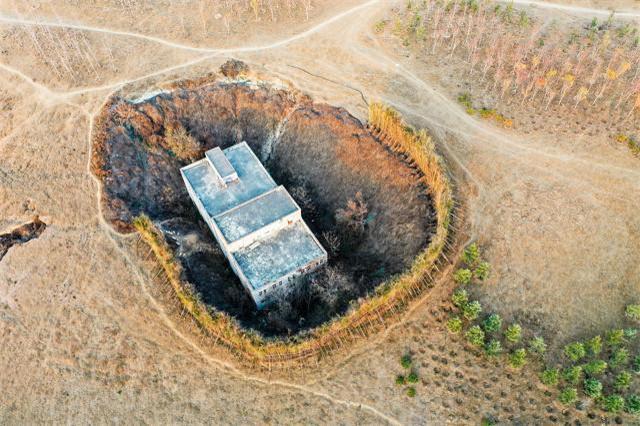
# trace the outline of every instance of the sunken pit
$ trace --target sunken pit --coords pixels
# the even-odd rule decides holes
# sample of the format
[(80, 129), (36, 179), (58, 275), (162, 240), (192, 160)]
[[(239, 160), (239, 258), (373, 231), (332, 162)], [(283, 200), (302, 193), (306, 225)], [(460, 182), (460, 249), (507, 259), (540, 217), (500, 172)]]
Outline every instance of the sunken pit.
[[(146, 214), (161, 231), (181, 264), (185, 281), (211, 310), (226, 312), (243, 326), (266, 336), (287, 336), (315, 327), (348, 310), (352, 302), (371, 294), (380, 284), (405, 271), (420, 252), (428, 246), (435, 228), (434, 207), (422, 175), (408, 160), (392, 152), (359, 121), (344, 109), (318, 103), (294, 90), (275, 87), (269, 84), (227, 79), (213, 79), (183, 85), (136, 100), (115, 95), (105, 107), (97, 125), (92, 162), (93, 171), (102, 182), (102, 201), (104, 218), (120, 231), (131, 233), (133, 218)], [(328, 264), (306, 278), (307, 283), (282, 302), (259, 311), (232, 270), (223, 253), (189, 196), (180, 172), (181, 168), (203, 157), (205, 152), (216, 147), (225, 149), (244, 141), (249, 145), (278, 185), (283, 185), (301, 209), (303, 219), (328, 253)]]

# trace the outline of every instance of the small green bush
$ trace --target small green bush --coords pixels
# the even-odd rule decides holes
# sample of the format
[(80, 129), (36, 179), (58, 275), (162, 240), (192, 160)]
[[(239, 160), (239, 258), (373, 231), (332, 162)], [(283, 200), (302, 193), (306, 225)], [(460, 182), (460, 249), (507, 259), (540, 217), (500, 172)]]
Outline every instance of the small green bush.
[(625, 390), (630, 386), (632, 378), (631, 374), (627, 371), (622, 371), (615, 377), (614, 386), (616, 390), (621, 391)]
[(481, 426), (492, 426), (496, 425), (496, 423), (494, 419), (489, 417), (483, 417), (481, 421)]
[(407, 376), (407, 382), (410, 383), (414, 384), (418, 382), (419, 378), (417, 374), (418, 373), (412, 372)]
[(624, 342), (624, 330), (620, 329), (615, 329), (607, 333), (606, 337), (606, 341), (607, 345), (613, 348), (617, 347), (623, 344)]
[(485, 334), (479, 325), (475, 325), (468, 330), (465, 335), (469, 343), (475, 346), (480, 347), (484, 345)]
[(585, 342), (585, 348), (587, 352), (590, 356), (596, 356), (600, 354), (602, 350), (602, 340), (601, 336), (597, 335)]
[(482, 311), (481, 304), (477, 301), (473, 301), (468, 303), (463, 309), (463, 314), (464, 318), (470, 321), (474, 321), (478, 318)]
[(540, 376), (540, 379), (543, 384), (547, 386), (555, 386), (559, 383), (560, 371), (556, 368), (551, 369), (547, 369), (542, 372)]
[(541, 337), (536, 336), (530, 340), (529, 344), (529, 348), (530, 352), (540, 355), (542, 355), (546, 352), (547, 346), (543, 338)]
[(561, 403), (565, 405), (568, 405), (573, 403), (577, 400), (578, 392), (577, 394), (577, 390), (578, 389), (569, 387), (564, 389), (560, 392), (560, 393), (558, 398)]
[(395, 383), (398, 385), (404, 385), (406, 384), (406, 380), (404, 376), (402, 375), (398, 375), (395, 380)]
[(474, 275), (478, 280), (483, 281), (484, 281), (489, 277), (491, 269), (491, 265), (487, 262), (480, 262), (474, 271)]
[(475, 242), (466, 247), (463, 254), (462, 259), (465, 264), (470, 267), (474, 265), (479, 260), (480, 256), (480, 251), (478, 246)]
[(521, 340), (522, 334), (522, 329), (520, 325), (518, 324), (512, 324), (506, 329), (505, 333), (505, 337), (508, 342), (513, 343), (517, 343)]
[(616, 368), (627, 365), (629, 361), (629, 353), (627, 349), (623, 348), (615, 349), (611, 355), (609, 364), (611, 368)]
[(412, 398), (416, 396), (416, 389), (413, 387), (409, 387), (406, 392), (407, 394), (407, 396), (412, 397)]
[(520, 368), (526, 364), (526, 350), (523, 348), (519, 348), (512, 352), (509, 357), (509, 365), (513, 368), (519, 369)]
[(485, 346), (485, 351), (488, 356), (498, 356), (502, 351), (502, 346), (500, 341), (495, 339), (490, 340)]
[(602, 374), (606, 370), (608, 365), (605, 361), (601, 360), (594, 360), (584, 365), (583, 369), (586, 375), (591, 376), (597, 376)]
[(632, 362), (632, 369), (635, 373), (640, 374), (640, 355), (639, 355), (635, 357)]
[(463, 327), (463, 323), (461, 319), (459, 317), (455, 317), (450, 319), (447, 323), (447, 327), (451, 333), (458, 334), (462, 331)]
[(472, 278), (472, 274), (471, 270), (467, 269), (459, 269), (453, 274), (454, 280), (457, 284), (466, 285), (470, 283)]
[(453, 293), (452, 298), (452, 303), (457, 307), (461, 309), (465, 307), (467, 304), (469, 299), (467, 291), (464, 289), (458, 289)]
[(582, 366), (572, 366), (574, 367), (569, 367), (563, 370), (563, 379), (568, 383), (573, 385), (577, 385), (581, 381), (582, 373)]
[(584, 381), (584, 393), (588, 396), (594, 399), (600, 397), (602, 392), (603, 386), (599, 380), (590, 378)]
[(411, 355), (407, 354), (406, 354), (402, 356), (400, 360), (400, 363), (403, 368), (407, 369), (411, 367), (412, 361)]
[(640, 304), (631, 304), (626, 307), (625, 312), (625, 316), (629, 319), (635, 321), (640, 321)]
[(638, 395), (632, 394), (627, 397), (625, 407), (626, 407), (626, 411), (632, 414), (639, 414), (640, 412), (640, 398)]
[(500, 315), (494, 313), (489, 315), (483, 322), (483, 327), (486, 332), (490, 333), (497, 332), (501, 329), (502, 325), (502, 320)]
[(628, 342), (633, 340), (638, 334), (638, 330), (634, 328), (626, 328), (628, 329), (624, 329), (624, 340)]
[(565, 346), (564, 353), (571, 361), (576, 362), (580, 360), (586, 356), (586, 351), (583, 344), (579, 342), (575, 342)]
[(602, 407), (605, 411), (614, 413), (619, 412), (623, 410), (625, 406), (625, 401), (623, 397), (619, 395), (610, 395), (602, 398)]

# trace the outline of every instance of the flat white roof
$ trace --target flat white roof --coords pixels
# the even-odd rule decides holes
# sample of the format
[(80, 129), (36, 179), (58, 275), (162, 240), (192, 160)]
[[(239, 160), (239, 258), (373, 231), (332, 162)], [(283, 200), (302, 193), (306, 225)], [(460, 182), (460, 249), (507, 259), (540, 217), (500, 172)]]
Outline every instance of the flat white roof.
[[(205, 219), (216, 226), (228, 244), (249, 235), (286, 217), (289, 222), (283, 224), (283, 228), (275, 232), (266, 233), (248, 246), (237, 248), (231, 254), (254, 290), (257, 290), (313, 262), (326, 257), (326, 252), (300, 217), (292, 214), (301, 211), (285, 188), (277, 185), (247, 144), (244, 142), (223, 150), (216, 148), (206, 152), (206, 158), (185, 167), (181, 170), (186, 181), (204, 208), (209, 217)], [(238, 179), (224, 184), (219, 177), (231, 171), (237, 173)]]
[(220, 183), (215, 172), (208, 161), (204, 159), (183, 168), (182, 171), (205, 208), (208, 214), (213, 217), (254, 198), (276, 187), (277, 185), (247, 144), (244, 142), (228, 148), (223, 151), (229, 162), (238, 175), (238, 180), (231, 182), (225, 186)]

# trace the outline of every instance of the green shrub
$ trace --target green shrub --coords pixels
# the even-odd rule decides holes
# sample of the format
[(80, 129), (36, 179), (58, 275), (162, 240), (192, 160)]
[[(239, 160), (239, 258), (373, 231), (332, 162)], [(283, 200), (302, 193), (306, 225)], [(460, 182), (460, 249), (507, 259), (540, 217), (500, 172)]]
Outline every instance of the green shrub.
[(412, 397), (412, 398), (416, 396), (416, 391), (414, 387), (408, 387), (406, 392), (407, 396)]
[(404, 385), (406, 384), (406, 380), (404, 376), (402, 375), (398, 375), (395, 380), (395, 383), (398, 385)]
[[(462, 259), (465, 264), (470, 267), (474, 265), (479, 260), (480, 256), (480, 251), (478, 246), (475, 242), (466, 247), (463, 253)], [(463, 94), (459, 99), (463, 97)]]
[(606, 340), (607, 345), (614, 348), (623, 344), (624, 342), (624, 330), (620, 329), (615, 329), (607, 333)]
[(632, 414), (639, 414), (640, 412), (640, 398), (638, 395), (632, 394), (627, 397), (625, 407), (626, 407), (626, 411)]
[(447, 323), (447, 326), (450, 332), (455, 334), (459, 334), (462, 330), (463, 326), (463, 324), (462, 320), (458, 317), (453, 317), (455, 318), (451, 318)]
[(546, 352), (547, 346), (543, 338), (541, 337), (536, 336), (530, 340), (529, 344), (529, 348), (530, 352), (540, 355), (542, 355)]
[(419, 378), (417, 374), (418, 373), (412, 372), (407, 376), (407, 382), (410, 383), (414, 384), (418, 382)]
[(617, 368), (621, 366), (626, 366), (629, 361), (629, 353), (627, 349), (623, 348), (617, 348), (611, 355), (609, 364), (611, 368)]
[(584, 393), (588, 396), (594, 399), (600, 397), (602, 392), (603, 386), (599, 380), (590, 378), (584, 381)]
[(614, 386), (616, 390), (621, 391), (626, 389), (630, 386), (632, 378), (631, 374), (627, 371), (622, 371), (615, 377)]
[(635, 357), (632, 362), (632, 369), (635, 373), (640, 374), (640, 355), (639, 355)]
[(505, 337), (508, 342), (513, 343), (517, 343), (521, 340), (522, 334), (522, 329), (520, 325), (518, 324), (512, 324), (506, 329), (505, 333)]
[(465, 307), (467, 304), (469, 299), (467, 291), (464, 289), (458, 289), (453, 293), (452, 298), (452, 303), (457, 307), (461, 309)]
[(601, 360), (594, 360), (582, 366), (586, 375), (591, 376), (597, 376), (603, 374), (606, 369), (608, 365), (605, 361)]
[(491, 269), (491, 265), (487, 262), (480, 262), (474, 271), (474, 275), (478, 280), (483, 281), (487, 279), (489, 277)]
[(465, 335), (469, 343), (475, 346), (480, 347), (484, 345), (485, 334), (479, 325), (475, 325), (468, 330)]
[(574, 342), (565, 346), (564, 353), (571, 361), (576, 362), (580, 360), (585, 357), (586, 353), (585, 347), (582, 343), (578, 342)]
[(477, 301), (473, 301), (468, 303), (464, 306), (463, 311), (463, 315), (466, 320), (472, 321), (478, 318), (482, 311), (481, 304)]
[(569, 387), (564, 389), (560, 392), (560, 393), (558, 398), (561, 403), (565, 405), (567, 405), (571, 404), (577, 400), (577, 390), (578, 389)]
[(582, 366), (572, 366), (574, 367), (569, 367), (563, 370), (563, 377), (566, 382), (573, 385), (577, 385), (581, 381), (582, 371)]
[(634, 321), (640, 321), (640, 304), (631, 304), (626, 307), (625, 312), (625, 316), (630, 319)]
[(496, 423), (494, 419), (489, 417), (483, 417), (481, 421), (481, 426), (492, 426), (496, 425)]
[(547, 386), (555, 386), (558, 384), (559, 380), (560, 373), (558, 369), (556, 368), (552, 368), (554, 369), (547, 369), (542, 372), (540, 376), (540, 379), (543, 384)]
[(585, 342), (585, 348), (587, 352), (590, 356), (596, 356), (600, 354), (602, 350), (602, 340), (601, 336), (597, 335)]
[(404, 354), (400, 359), (400, 363), (403, 368), (408, 369), (411, 367), (412, 361), (411, 355), (407, 354)]
[(502, 351), (502, 346), (500, 341), (495, 339), (490, 340), (485, 346), (485, 351), (488, 356), (498, 356)]
[(619, 412), (623, 410), (625, 406), (625, 401), (623, 397), (619, 395), (610, 395), (602, 398), (602, 407), (605, 411), (612, 412)]
[(493, 332), (497, 332), (501, 329), (502, 325), (502, 320), (500, 315), (494, 313), (489, 315), (483, 322), (483, 327), (485, 331), (490, 333)]
[(638, 332), (638, 330), (634, 328), (626, 328), (628, 329), (624, 329), (624, 340), (628, 342), (632, 340), (637, 336)]
[(457, 284), (466, 285), (470, 283), (472, 278), (472, 272), (468, 269), (459, 269), (453, 274), (454, 280)]
[(512, 352), (509, 357), (509, 365), (513, 368), (519, 369), (520, 368), (526, 364), (526, 350), (523, 348), (519, 348)]
[[(471, 95), (468, 93), (463, 93), (458, 96), (458, 102), (460, 103), (468, 109), (466, 110), (473, 109), (472, 100)], [(466, 249), (463, 255), (463, 260), (465, 260), (466, 254)]]

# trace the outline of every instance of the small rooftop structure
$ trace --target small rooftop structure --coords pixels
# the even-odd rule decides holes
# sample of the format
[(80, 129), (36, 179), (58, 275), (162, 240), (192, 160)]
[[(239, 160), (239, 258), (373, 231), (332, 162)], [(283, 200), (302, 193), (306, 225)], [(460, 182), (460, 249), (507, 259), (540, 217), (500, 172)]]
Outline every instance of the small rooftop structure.
[(181, 173), (190, 196), (220, 245), (232, 268), (260, 310), (275, 301), (299, 284), (301, 276), (316, 269), (327, 261), (327, 254), (301, 217), (301, 210), (284, 187), (277, 185), (245, 141), (224, 150), (217, 148), (207, 151), (203, 159), (182, 168)]

